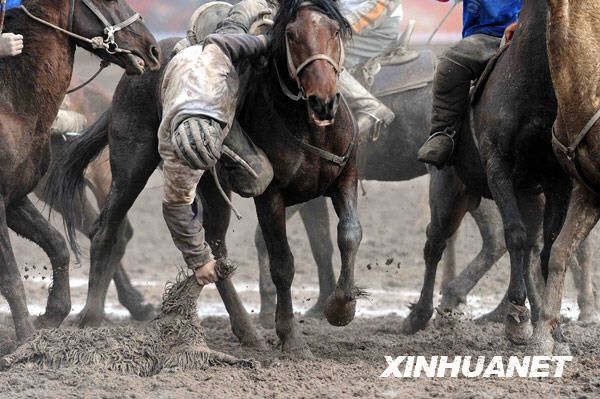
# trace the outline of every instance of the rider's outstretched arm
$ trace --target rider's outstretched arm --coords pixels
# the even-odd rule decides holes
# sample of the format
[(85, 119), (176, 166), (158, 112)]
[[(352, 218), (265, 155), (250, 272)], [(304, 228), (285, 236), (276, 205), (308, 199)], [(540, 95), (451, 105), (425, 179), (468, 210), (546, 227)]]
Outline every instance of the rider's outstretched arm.
[(217, 45), (231, 61), (234, 66), (241, 61), (259, 56), (265, 54), (269, 45), (266, 36), (262, 35), (256, 36), (248, 34), (212, 34), (207, 37), (204, 43), (205, 48), (209, 45)]
[(359, 33), (365, 29), (369, 28), (371, 29), (377, 27), (386, 20), (388, 16), (392, 14), (399, 5), (397, 1), (391, 0), (366, 0), (354, 6), (343, 7), (343, 14), (350, 23), (354, 32)]

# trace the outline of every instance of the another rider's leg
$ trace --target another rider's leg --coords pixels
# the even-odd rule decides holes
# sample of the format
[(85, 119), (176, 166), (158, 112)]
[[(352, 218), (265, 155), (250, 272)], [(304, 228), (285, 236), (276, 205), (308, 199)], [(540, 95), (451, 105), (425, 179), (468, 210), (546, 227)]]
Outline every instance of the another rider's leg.
[(496, 52), (501, 42), (501, 38), (480, 34), (476, 34), (462, 40), (447, 50), (439, 60), (433, 84), (433, 100), (432, 123), (430, 137), (418, 152), (418, 159), (423, 162), (430, 163), (439, 167), (445, 164), (449, 160), (454, 148), (455, 136), (460, 127), (460, 123), (468, 105), (471, 82), (480, 76), (488, 62)]
[(255, 21), (263, 15), (273, 14), (271, 18), (274, 16), (275, 9), (265, 0), (243, 0), (233, 5), (233, 6), (224, 20), (219, 23), (215, 32), (221, 34), (228, 34), (249, 33), (250, 28)]
[(359, 130), (359, 134), (362, 140), (366, 138), (376, 139), (380, 132), (392, 122), (395, 116), (393, 112), (376, 98), (367, 90), (347, 71), (343, 70), (340, 75), (338, 84), (341, 93), (347, 100), (352, 111), (356, 118)]
[(82, 131), (87, 125), (87, 120), (85, 116), (77, 112), (66, 110), (60, 109), (50, 129), (51, 134), (55, 134), (78, 133)]
[[(214, 273), (214, 261), (210, 247), (206, 242), (203, 228), (199, 218), (201, 214), (195, 201), (196, 187), (205, 170), (212, 168), (216, 163), (220, 154), (213, 149), (221, 149), (223, 137), (217, 137), (224, 134), (217, 122), (208, 119), (197, 117), (191, 117), (180, 123), (171, 136), (165, 137), (159, 136), (159, 151), (164, 163), (163, 167), (164, 181), (163, 214), (165, 221), (170, 232), (174, 243), (181, 253), (187, 266), (199, 275), (198, 269), (202, 268), (202, 275)], [(183, 136), (193, 141), (193, 137), (201, 137), (204, 146), (195, 146), (193, 151), (188, 141), (188, 146), (181, 145)], [(205, 267), (213, 269), (207, 271)], [(190, 157), (195, 158), (191, 162)]]

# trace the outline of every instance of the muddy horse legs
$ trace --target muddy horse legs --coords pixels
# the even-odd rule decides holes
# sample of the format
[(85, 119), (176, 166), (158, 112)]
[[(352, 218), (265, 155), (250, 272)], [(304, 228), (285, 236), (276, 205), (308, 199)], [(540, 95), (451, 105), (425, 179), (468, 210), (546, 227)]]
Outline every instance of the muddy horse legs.
[[(218, 191), (213, 178), (209, 173), (205, 173), (201, 180), (197, 190), (203, 204), (203, 223), (206, 234), (206, 238), (216, 259), (227, 257), (226, 235), (230, 220), (231, 210)], [(218, 290), (229, 315), (232, 331), (243, 346), (261, 349), (267, 348), (264, 340), (254, 326), (235, 289), (231, 279), (227, 279), (216, 284)]]

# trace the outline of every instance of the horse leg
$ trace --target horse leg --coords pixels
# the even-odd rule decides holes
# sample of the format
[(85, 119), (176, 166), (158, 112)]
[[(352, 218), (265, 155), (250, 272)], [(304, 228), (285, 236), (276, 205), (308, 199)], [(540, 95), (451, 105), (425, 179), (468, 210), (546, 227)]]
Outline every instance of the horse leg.
[(578, 319), (581, 322), (600, 322), (600, 315), (596, 309), (595, 296), (593, 284), (593, 271), (592, 256), (593, 250), (590, 238), (584, 240), (578, 249), (575, 257), (572, 258), (571, 267), (577, 292), (577, 301), (580, 312)]
[[(113, 278), (119, 301), (130, 313), (134, 320), (145, 321), (153, 319), (156, 314), (155, 308), (151, 304), (147, 304), (142, 294), (132, 284), (122, 264), (122, 258), (114, 258), (115, 265), (112, 267), (116, 270)], [(112, 179), (112, 174), (110, 168), (108, 146), (100, 154), (96, 159), (92, 161), (86, 170), (85, 176), (87, 184), (94, 196), (99, 209), (103, 208), (110, 191)], [(88, 200), (83, 196), (82, 212), (83, 218), (78, 224), (83, 232), (91, 239), (91, 233), (93, 230), (93, 222), (98, 219), (98, 214), (92, 207)], [(123, 228), (119, 230), (117, 241), (123, 243), (123, 247), (127, 246), (133, 234), (133, 229), (127, 217), (126, 216), (123, 224)]]
[(446, 248), (442, 256), (442, 265), (443, 263), (442, 273), (441, 290), (444, 291), (447, 287), (456, 277), (456, 243), (458, 231), (448, 239), (447, 243)]
[(7, 210), (3, 198), (0, 202), (0, 291), (8, 302), (15, 327), (17, 341), (22, 342), (34, 333), (34, 328), (29, 316), (29, 312), (27, 307), (25, 291), (14, 255), (11, 246), (7, 221)]
[[(261, 302), (261, 307), (259, 315), (259, 320), (263, 328), (270, 329), (275, 328), (276, 295), (276, 288), (272, 280), (270, 273), (269, 257), (265, 242), (259, 225), (258, 224), (255, 233), (255, 245), (257, 250), (259, 265), (259, 287)], [(286, 221), (296, 214), (304, 204), (300, 204), (286, 208)]]
[(490, 191), (499, 208), (503, 221), (506, 245), (510, 256), (510, 281), (508, 289), (509, 311), (505, 321), (505, 332), (508, 339), (515, 344), (525, 344), (532, 334), (532, 328), (529, 311), (526, 306), (527, 290), (524, 271), (528, 250), (527, 242), (528, 240), (526, 227), (522, 217), (510, 172), (510, 166), (504, 158), (497, 154), (497, 150), (490, 150), (491, 154), (487, 160), (485, 166)]
[(48, 297), (45, 314), (40, 316), (37, 320), (41, 328), (58, 327), (70, 312), (71, 308), (71, 303), (69, 281), (69, 267), (70, 257), (68, 248), (65, 241), (61, 235), (35, 207), (26, 196), (19, 203), (11, 205), (6, 212), (8, 226), (18, 234), (30, 240), (42, 248), (50, 259), (52, 267), (53, 277)]
[(595, 195), (576, 181), (570, 198), (566, 218), (561, 231), (552, 247), (547, 268), (547, 279), (542, 311), (540, 319), (536, 324), (531, 344), (536, 354), (546, 354), (553, 352), (554, 342), (552, 334), (556, 334), (555, 330), (559, 324), (561, 304), (564, 286), (564, 279), (569, 259), (589, 234), (600, 217), (600, 205)]
[(433, 315), (433, 299), (437, 266), (440, 261), (448, 239), (454, 235), (461, 223), (464, 216), (469, 209), (475, 207), (479, 199), (465, 192), (464, 186), (454, 172), (454, 168), (445, 168), (441, 170), (431, 170), (431, 174), (429, 191), (430, 195), (429, 203), (431, 212), (431, 220), (426, 232), (427, 238), (424, 250), (425, 270), (423, 285), (418, 302), (410, 306), (411, 310), (402, 327), (404, 333), (413, 334), (424, 328)]
[(326, 201), (324, 197), (319, 197), (307, 203), (300, 208), (300, 215), (307, 232), (313, 256), (316, 262), (318, 272), (319, 288), (319, 296), (317, 302), (304, 314), (308, 317), (322, 317), (327, 299), (334, 292), (336, 284), (332, 261), (333, 254), (334, 250), (330, 235), (330, 227), (328, 210)]
[(275, 188), (271, 187), (264, 193), (255, 199), (257, 214), (269, 256), (270, 272), (277, 291), (276, 322), (276, 332), (282, 344), (282, 352), (292, 352), (301, 356), (311, 357), (311, 353), (300, 333), (294, 318), (291, 290), (294, 274), (294, 261), (287, 238), (286, 231), (285, 203), (282, 193)]
[[(201, 179), (197, 189), (203, 204), (203, 222), (206, 240), (210, 246), (216, 259), (227, 257), (226, 235), (230, 222), (231, 211), (228, 204), (224, 201), (215, 184), (213, 176), (206, 172)], [(217, 288), (228, 313), (233, 333), (243, 346), (261, 349), (265, 349), (266, 345), (263, 338), (255, 328), (230, 278), (216, 283)], [(230, 192), (226, 193), (230, 196)]]
[(159, 158), (155, 142), (141, 142), (135, 150), (124, 153), (116, 153), (115, 149), (122, 146), (114, 146), (111, 154), (114, 176), (110, 192), (95, 226), (91, 241), (91, 260), (89, 286), (86, 304), (79, 316), (79, 323), (80, 327), (97, 326), (102, 322), (106, 294), (116, 266), (114, 259), (120, 259), (125, 250), (125, 243), (121, 242), (123, 220), (158, 164)]
[[(482, 246), (480, 251), (477, 255), (459, 275), (458, 277), (442, 288), (442, 297), (440, 307), (441, 310), (448, 311), (455, 309), (462, 304), (466, 304), (468, 294), (480, 280), (503, 255), (506, 251), (504, 240), (501, 220), (497, 208), (493, 202), (488, 200), (483, 200), (478, 208), (470, 212), (479, 230), (482, 240)], [(500, 320), (504, 320), (504, 314)]]

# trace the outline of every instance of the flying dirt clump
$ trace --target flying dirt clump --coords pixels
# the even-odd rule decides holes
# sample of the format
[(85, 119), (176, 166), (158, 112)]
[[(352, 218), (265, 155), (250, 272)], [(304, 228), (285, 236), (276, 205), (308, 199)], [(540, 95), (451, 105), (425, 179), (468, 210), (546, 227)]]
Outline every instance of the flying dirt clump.
[[(6, 369), (22, 364), (33, 364), (42, 367), (56, 368), (83, 365), (142, 376), (151, 376), (168, 369), (199, 369), (214, 365), (231, 365), (243, 367), (256, 367), (252, 360), (241, 360), (226, 354), (211, 350), (206, 343), (197, 313), (197, 301), (203, 287), (198, 284), (194, 276), (182, 271), (176, 282), (167, 284), (165, 291), (160, 314), (143, 328), (137, 328), (129, 326), (120, 327), (84, 329), (46, 329), (38, 331), (15, 351), (0, 360), (1, 369)], [(236, 268), (230, 263), (221, 259), (216, 266), (218, 275), (221, 279), (229, 277)]]

